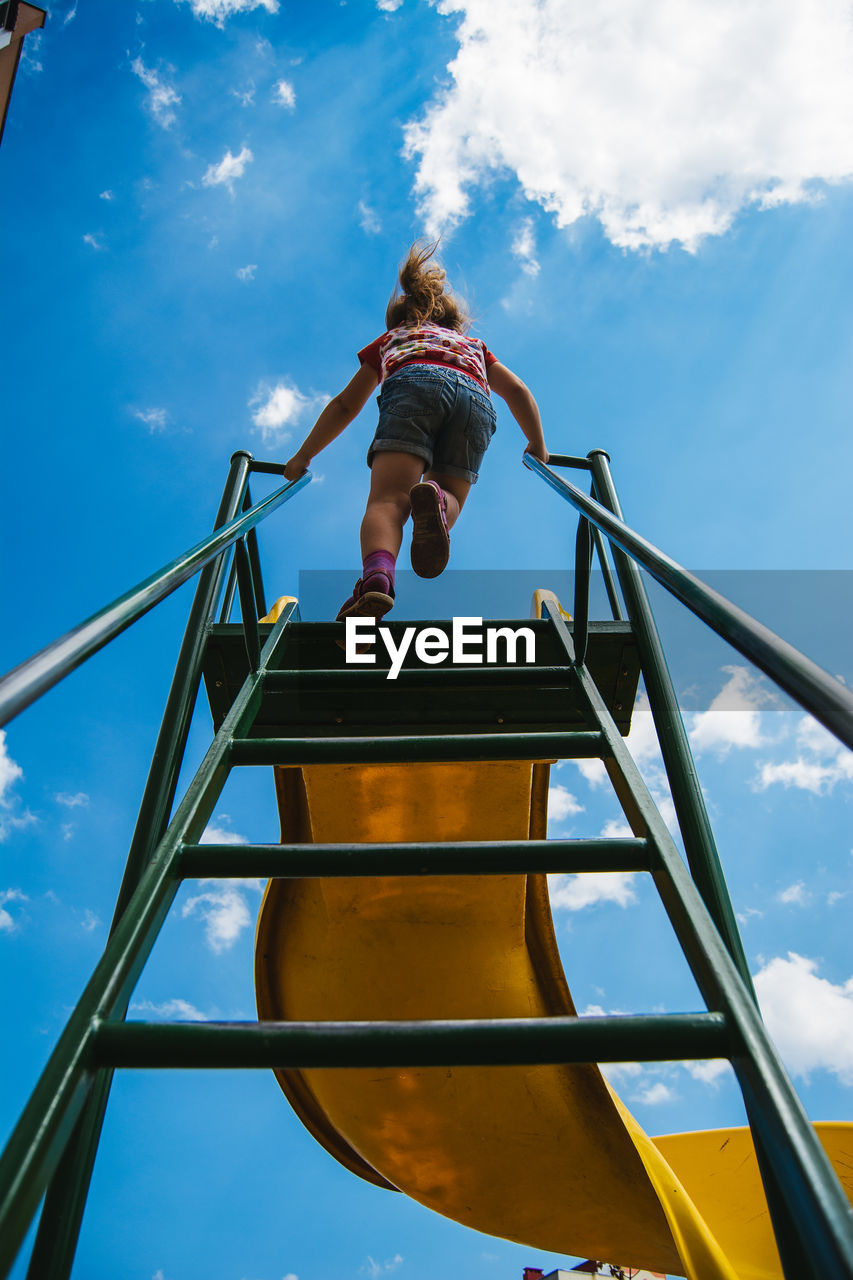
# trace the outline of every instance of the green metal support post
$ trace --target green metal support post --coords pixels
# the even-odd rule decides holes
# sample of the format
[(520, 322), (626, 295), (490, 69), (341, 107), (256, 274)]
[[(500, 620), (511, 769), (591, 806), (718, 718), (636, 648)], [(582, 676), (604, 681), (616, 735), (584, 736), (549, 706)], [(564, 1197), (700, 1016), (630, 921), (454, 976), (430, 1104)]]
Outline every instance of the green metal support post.
[(105, 952), (54, 1051), (0, 1161), (0, 1275), (11, 1265), (34, 1211), (57, 1166), (64, 1147), (92, 1089), (95, 1070), (101, 1065), (93, 1053), (99, 1027), (114, 1020), (117, 1010), (125, 1008), (179, 886), (178, 864), (182, 843), (199, 841), (231, 769), (230, 742), (233, 735), (247, 731), (260, 705), (263, 667), (274, 659), (293, 609), (291, 605), (282, 615), (265, 644), (259, 672), (249, 677), (210, 747), (168, 829), (146, 867), (106, 947)]
[[(206, 642), (223, 584), (225, 551), (201, 570), (180, 650), (138, 815), (110, 931), (111, 937), (166, 826), (174, 798), (200, 681)], [(47, 1190), (28, 1271), (28, 1280), (66, 1280), (72, 1267), (112, 1081), (112, 1069), (102, 1067), (97, 1074), (83, 1110)], [(213, 527), (214, 532), (232, 520), (243, 507), (252, 459), (250, 452), (239, 450), (233, 456)], [(116, 1018), (124, 1019), (127, 1007), (117, 1009)]]

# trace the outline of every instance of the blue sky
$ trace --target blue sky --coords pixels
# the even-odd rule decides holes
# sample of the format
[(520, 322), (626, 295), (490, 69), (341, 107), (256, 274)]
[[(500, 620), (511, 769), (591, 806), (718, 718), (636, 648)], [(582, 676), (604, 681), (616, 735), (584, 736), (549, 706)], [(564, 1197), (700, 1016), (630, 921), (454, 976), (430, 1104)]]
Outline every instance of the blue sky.
[[(755, 4), (608, 0), (581, 9), (548, 0), (355, 0), (304, 5), (275, 0), (151, 0), (125, 5), (51, 3), (45, 32), (28, 38), (2, 145), (7, 461), (2, 481), (9, 621), (2, 636), (4, 670), (200, 539), (210, 526), (233, 449), (286, 460), (322, 405), (355, 371), (355, 352), (379, 334), (397, 263), (417, 234), (443, 232), (443, 259), (489, 347), (535, 391), (552, 451), (608, 449), (628, 522), (849, 681), (851, 400), (852, 41), (845, 6), (830, 0)], [(487, 1278), (561, 1260), (474, 1234), (348, 1175), (303, 1133), (270, 1075), (125, 1075), (115, 1087), (74, 1274), (144, 1280), (426, 1279), (440, 1267)], [(853, 1119), (853, 968), (849, 943), (851, 758), (654, 592), (764, 1013), (813, 1119)], [(7, 973), (1, 1013), (14, 1035), (0, 1094), (0, 1128), (9, 1130), (102, 947), (190, 597), (186, 588), (9, 727), (0, 764), (0, 941)], [(570, 509), (519, 464), (524, 439), (501, 405), (498, 433), (454, 537), (450, 576), (434, 584), (403, 577), (399, 614), (438, 617), (506, 572), (506, 615), (527, 614), (531, 576), (547, 586), (566, 568), (575, 533)], [(647, 884), (613, 878), (554, 883), (555, 920), (569, 980), (581, 1010), (686, 1009), (698, 1001)], [(185, 887), (134, 997), (138, 1016), (253, 1017), (251, 938), (260, 885)], [(315, 571), (355, 572), (373, 404), (315, 464), (315, 481), (260, 532), (269, 596), (293, 591)], [(625, 1066), (612, 1074), (620, 1093), (651, 1133), (741, 1122), (740, 1098), (728, 1072)], [(552, 834), (590, 835), (618, 830), (621, 815), (595, 769), (567, 763), (553, 771)], [(275, 838), (271, 778), (243, 772), (230, 781), (212, 825), (235, 840)], [(669, 803), (641, 702), (632, 745), (666, 814)], [(199, 705), (187, 758), (193, 769), (209, 740), (209, 715)]]

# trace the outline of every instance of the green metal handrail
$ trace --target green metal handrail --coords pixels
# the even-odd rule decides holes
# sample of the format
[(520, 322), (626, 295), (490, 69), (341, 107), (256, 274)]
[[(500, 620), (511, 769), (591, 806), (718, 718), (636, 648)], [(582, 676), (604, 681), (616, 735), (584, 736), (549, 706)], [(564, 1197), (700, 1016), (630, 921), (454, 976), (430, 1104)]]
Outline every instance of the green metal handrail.
[(288, 501), (312, 479), (308, 471), (297, 480), (289, 482), (246, 512), (215, 531), (202, 541), (6, 674), (0, 681), (0, 726), (3, 726), (179, 587), (210, 561), (227, 549), (273, 511)]
[(554, 472), (538, 459), (526, 453), (523, 463), (544, 480), (615, 544), (645, 568), (663, 586), (724, 639), (768, 675), (788, 694), (853, 750), (853, 693), (805, 655), (698, 578), (632, 529), (610, 511)]

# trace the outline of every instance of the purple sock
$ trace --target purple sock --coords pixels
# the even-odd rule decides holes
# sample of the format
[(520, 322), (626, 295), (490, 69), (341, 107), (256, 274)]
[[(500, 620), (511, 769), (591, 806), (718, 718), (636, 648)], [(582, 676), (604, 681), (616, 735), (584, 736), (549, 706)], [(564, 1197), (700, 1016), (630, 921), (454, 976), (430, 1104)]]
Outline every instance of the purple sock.
[(365, 582), (369, 576), (376, 573), (381, 573), (387, 576), (393, 589), (395, 582), (395, 569), (396, 557), (386, 550), (376, 550), (363, 558), (363, 578)]

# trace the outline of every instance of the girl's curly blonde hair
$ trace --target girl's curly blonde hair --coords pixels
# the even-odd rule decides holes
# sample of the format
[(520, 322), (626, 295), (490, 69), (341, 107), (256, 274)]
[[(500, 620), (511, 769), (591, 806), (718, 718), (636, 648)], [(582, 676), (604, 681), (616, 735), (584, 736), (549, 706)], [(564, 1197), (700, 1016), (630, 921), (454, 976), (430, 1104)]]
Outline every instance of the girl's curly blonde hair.
[(445, 270), (436, 262), (430, 262), (439, 246), (436, 241), (424, 244), (415, 241), (399, 271), (399, 286), (392, 295), (386, 311), (386, 328), (390, 330), (400, 325), (414, 327), (429, 322), (464, 332), (470, 326), (470, 318), (464, 303), (454, 295), (447, 285)]

